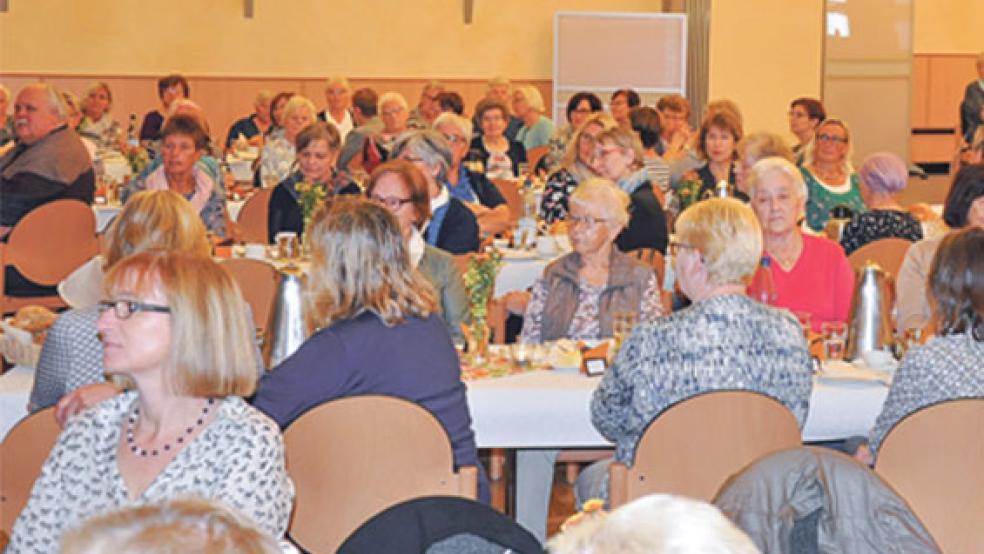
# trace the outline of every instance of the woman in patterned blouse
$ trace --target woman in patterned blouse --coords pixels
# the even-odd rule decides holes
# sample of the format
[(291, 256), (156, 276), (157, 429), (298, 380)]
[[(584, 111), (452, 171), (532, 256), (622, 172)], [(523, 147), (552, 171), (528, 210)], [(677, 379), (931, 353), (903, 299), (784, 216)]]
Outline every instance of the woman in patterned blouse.
[(543, 194), (540, 210), (540, 218), (549, 223), (566, 220), (568, 211), (568, 199), (580, 182), (596, 175), (591, 168), (592, 158), (594, 154), (596, 138), (603, 132), (616, 127), (616, 123), (608, 114), (600, 113), (588, 118), (574, 133), (572, 138), (567, 144), (567, 148), (559, 169), (548, 177)]
[(117, 262), (106, 277), (107, 297), (97, 325), (104, 348), (104, 366), (117, 382), (131, 389), (73, 417), (67, 423), (43, 467), (27, 504), (14, 526), (8, 553), (55, 552), (63, 532), (78, 526), (86, 519), (120, 507), (153, 503), (179, 496), (196, 495), (223, 503), (251, 518), (263, 531), (279, 539), (286, 532), (294, 491), (285, 469), (283, 443), (276, 424), (241, 399), (254, 393), (257, 377), (251, 348), (252, 326), (247, 320), (244, 301), (233, 279), (209, 257), (173, 251), (147, 251)]
[(897, 203), (895, 196), (905, 188), (908, 180), (908, 169), (904, 161), (895, 154), (887, 152), (879, 152), (866, 157), (859, 170), (861, 196), (870, 211), (855, 214), (843, 231), (840, 242), (847, 255), (868, 243), (883, 238), (901, 238), (914, 242), (923, 239), (923, 232), (920, 223)]
[(933, 299), (935, 322), (940, 334), (930, 339), (925, 345), (912, 348), (906, 355), (896, 373), (881, 413), (877, 419), (870, 438), (872, 450), (876, 450), (895, 424), (910, 414), (935, 403), (962, 398), (984, 397), (984, 255), (984, 229), (974, 226), (949, 234), (943, 239), (933, 259), (929, 275), (929, 293)]

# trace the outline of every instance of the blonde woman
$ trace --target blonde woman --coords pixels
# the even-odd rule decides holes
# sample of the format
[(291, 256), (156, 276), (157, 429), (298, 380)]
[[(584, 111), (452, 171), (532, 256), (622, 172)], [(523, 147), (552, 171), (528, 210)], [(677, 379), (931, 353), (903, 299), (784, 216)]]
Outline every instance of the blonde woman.
[(284, 108), (283, 117), (278, 120), (283, 129), (283, 136), (271, 138), (264, 146), (261, 156), (260, 178), (263, 184), (270, 187), (274, 186), (288, 177), (295, 161), (296, 153), (295, 145), (297, 136), (302, 130), (315, 121), (317, 111), (312, 101), (300, 95), (294, 95), (287, 102)]
[(327, 104), (325, 109), (317, 114), (317, 119), (332, 124), (338, 131), (343, 143), (348, 134), (354, 127), (354, 123), (351, 112), (352, 101), (351, 97), (352, 89), (347, 77), (335, 75), (328, 78), (326, 82), (325, 95)]
[[(437, 418), (448, 433), (457, 466), (478, 465), (477, 451), (457, 356), (433, 289), (420, 272), (413, 269), (399, 221), (386, 207), (365, 199), (342, 196), (316, 215), (307, 238), (313, 243), (306, 314), (312, 335), (298, 350), (262, 379), (253, 404), (285, 428), (311, 408), (340, 397), (369, 394), (391, 395), (419, 403)], [(487, 480), (480, 478), (480, 495), (488, 500)]]
[(89, 86), (82, 101), (81, 111), (85, 115), (78, 129), (80, 134), (93, 140), (98, 146), (108, 148), (117, 148), (121, 145), (122, 135), (120, 124), (109, 114), (112, 104), (112, 94), (108, 85), (104, 82), (96, 82)]
[(512, 104), (513, 113), (522, 120), (523, 126), (519, 129), (515, 140), (523, 144), (524, 148), (528, 151), (548, 144), (555, 131), (553, 122), (544, 115), (546, 109), (542, 96), (537, 88), (531, 85), (517, 86), (513, 93)]
[(117, 508), (157, 502), (188, 495), (202, 496), (239, 510), (266, 533), (279, 538), (285, 534), (295, 492), (286, 472), (282, 439), (274, 422), (247, 404), (242, 397), (253, 394), (257, 373), (251, 349), (252, 327), (245, 315), (245, 304), (233, 279), (209, 257), (174, 251), (148, 251), (117, 262), (106, 277), (107, 300), (101, 303), (97, 328), (104, 346), (104, 366), (116, 381), (131, 389), (69, 419), (44, 465), (27, 504), (15, 524), (8, 553), (56, 552), (63, 532), (78, 526), (85, 519)]
[(568, 211), (568, 200), (578, 184), (596, 175), (591, 166), (595, 151), (596, 140), (602, 132), (616, 127), (616, 123), (607, 113), (598, 113), (589, 117), (577, 128), (568, 144), (560, 167), (548, 177), (540, 206), (540, 217), (549, 223), (566, 220)]
[(864, 212), (866, 208), (860, 192), (860, 180), (851, 163), (852, 150), (850, 132), (845, 122), (838, 119), (827, 119), (816, 127), (814, 140), (806, 146), (803, 163), (800, 169), (808, 190), (808, 200), (806, 208), (806, 225), (815, 232), (821, 232), (830, 216), (830, 211), (839, 206), (843, 206), (851, 210), (852, 215)]

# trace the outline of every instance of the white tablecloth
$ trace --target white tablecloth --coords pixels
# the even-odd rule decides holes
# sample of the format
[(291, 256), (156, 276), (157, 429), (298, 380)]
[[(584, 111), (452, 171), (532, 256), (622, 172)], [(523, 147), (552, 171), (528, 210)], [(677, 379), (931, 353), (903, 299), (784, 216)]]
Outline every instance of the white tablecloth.
[(33, 381), (34, 369), (16, 366), (0, 377), (0, 442), (4, 438), (9, 430), (22, 418), (27, 414), (27, 405)]
[(536, 257), (527, 259), (504, 259), (496, 280), (494, 295), (497, 299), (509, 292), (525, 290), (533, 284), (535, 280), (541, 276), (543, 271), (550, 259)]

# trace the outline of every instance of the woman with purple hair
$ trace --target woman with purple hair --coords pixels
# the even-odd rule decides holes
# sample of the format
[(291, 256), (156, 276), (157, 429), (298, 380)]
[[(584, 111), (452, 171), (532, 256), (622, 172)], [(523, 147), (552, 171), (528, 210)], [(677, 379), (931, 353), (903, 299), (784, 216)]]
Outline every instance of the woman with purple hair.
[(904, 189), (908, 180), (908, 169), (904, 161), (894, 154), (887, 152), (878, 152), (866, 157), (858, 172), (860, 179), (860, 194), (869, 211), (856, 214), (844, 228), (840, 242), (847, 256), (867, 243), (884, 238), (901, 238), (914, 242), (923, 239), (923, 232), (919, 221), (901, 207), (896, 200), (896, 195)]

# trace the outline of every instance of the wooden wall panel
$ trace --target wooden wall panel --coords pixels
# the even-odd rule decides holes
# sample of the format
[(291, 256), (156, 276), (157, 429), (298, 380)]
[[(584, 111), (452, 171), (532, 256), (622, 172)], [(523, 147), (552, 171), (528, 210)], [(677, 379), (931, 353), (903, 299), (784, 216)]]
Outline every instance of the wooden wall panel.
[(929, 69), (930, 61), (927, 56), (914, 55), (912, 59), (912, 71), (911, 76), (912, 82), (910, 119), (912, 128), (916, 129), (926, 127), (928, 122), (929, 92), (927, 85), (929, 81)]
[(976, 70), (973, 55), (933, 55), (930, 59), (930, 66), (928, 87), (930, 96), (930, 102), (928, 108), (928, 127), (959, 127), (959, 107), (966, 85), (976, 77)]

